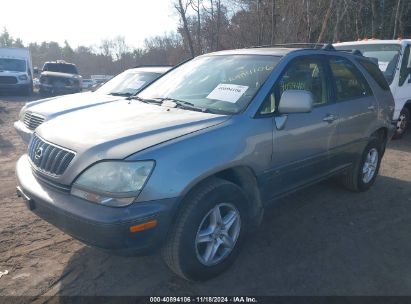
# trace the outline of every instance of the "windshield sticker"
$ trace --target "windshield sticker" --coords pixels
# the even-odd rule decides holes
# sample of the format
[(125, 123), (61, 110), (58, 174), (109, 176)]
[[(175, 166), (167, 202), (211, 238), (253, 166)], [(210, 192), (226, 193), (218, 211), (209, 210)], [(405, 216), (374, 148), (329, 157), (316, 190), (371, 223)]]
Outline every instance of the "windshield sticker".
[(131, 81), (131, 82), (127, 84), (127, 89), (139, 89), (147, 82), (143, 81)]
[(239, 85), (231, 84), (220, 84), (205, 98), (210, 99), (212, 99), (224, 101), (232, 103), (236, 103), (247, 90), (248, 86)]
[(389, 62), (378, 62), (379, 67), (381, 71), (385, 72), (388, 66)]
[(253, 74), (265, 72), (270, 72), (273, 70), (274, 66), (273, 66), (265, 65), (267, 66), (263, 66), (252, 68), (248, 70), (243, 70), (237, 74), (233, 76), (228, 78), (228, 79), (230, 82), (242, 79), (246, 79), (248, 77), (252, 76)]

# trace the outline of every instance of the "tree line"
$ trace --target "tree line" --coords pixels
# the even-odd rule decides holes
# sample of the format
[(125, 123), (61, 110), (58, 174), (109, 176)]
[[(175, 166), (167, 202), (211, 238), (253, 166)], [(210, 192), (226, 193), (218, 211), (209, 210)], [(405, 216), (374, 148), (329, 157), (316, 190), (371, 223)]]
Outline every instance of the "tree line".
[(411, 38), (411, 0), (173, 0), (175, 12), (180, 20), (177, 31), (159, 36), (147, 38), (141, 48), (130, 47), (122, 36), (104, 40), (97, 46), (80, 46), (73, 49), (66, 40), (62, 45), (56, 42), (29, 43), (25, 44), (20, 38), (11, 36), (5, 28), (0, 35), (0, 47), (28, 47), (31, 52), (34, 66), (41, 67), (45, 61), (62, 59), (76, 64), (84, 77), (94, 74), (106, 74), (115, 75), (128, 68), (143, 65), (174, 65), (190, 57), (218, 50), (264, 45), (269, 45), (295, 42), (304, 43), (314, 43), (347, 41), (368, 38), (384, 39)]

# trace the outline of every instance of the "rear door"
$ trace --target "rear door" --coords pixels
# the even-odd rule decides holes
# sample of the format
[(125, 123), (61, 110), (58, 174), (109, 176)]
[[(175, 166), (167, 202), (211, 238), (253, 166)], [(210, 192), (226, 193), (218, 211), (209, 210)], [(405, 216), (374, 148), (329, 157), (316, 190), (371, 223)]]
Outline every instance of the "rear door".
[(338, 136), (338, 140), (337, 147), (330, 151), (332, 166), (336, 169), (348, 164), (356, 157), (364, 144), (368, 139), (370, 126), (374, 124), (377, 119), (378, 111), (378, 105), (371, 89), (364, 76), (352, 62), (346, 58), (338, 56), (329, 56), (329, 64), (333, 80), (334, 92), (334, 98), (337, 103), (337, 112), (339, 117)]

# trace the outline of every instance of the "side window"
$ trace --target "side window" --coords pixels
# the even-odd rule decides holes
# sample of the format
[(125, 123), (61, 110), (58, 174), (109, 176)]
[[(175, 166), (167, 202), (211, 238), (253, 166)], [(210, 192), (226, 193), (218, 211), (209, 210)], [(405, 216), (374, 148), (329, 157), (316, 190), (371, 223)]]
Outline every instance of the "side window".
[(384, 76), (378, 66), (369, 60), (365, 59), (359, 59), (358, 61), (361, 65), (376, 82), (382, 90), (388, 91), (391, 90)]
[(406, 80), (411, 71), (411, 69), (409, 68), (407, 68), (410, 57), (410, 46), (407, 46), (405, 49), (404, 55), (402, 60), (400, 72), (399, 86), (402, 86)]
[(306, 90), (312, 92), (314, 99), (314, 106), (319, 106), (328, 103), (328, 93), (326, 76), (325, 74), (323, 65), (320, 59), (307, 57), (294, 60), (288, 65), (282, 75), (277, 81), (269, 95), (268, 95), (265, 100), (260, 114), (269, 114), (275, 112), (278, 106), (282, 93), (287, 90)]
[(342, 101), (351, 99), (355, 99), (363, 97), (372, 95), (372, 92), (368, 84), (357, 68), (348, 60), (344, 58), (340, 57), (334, 57), (329, 60), (333, 76), (335, 83), (336, 91), (336, 95), (337, 101)]

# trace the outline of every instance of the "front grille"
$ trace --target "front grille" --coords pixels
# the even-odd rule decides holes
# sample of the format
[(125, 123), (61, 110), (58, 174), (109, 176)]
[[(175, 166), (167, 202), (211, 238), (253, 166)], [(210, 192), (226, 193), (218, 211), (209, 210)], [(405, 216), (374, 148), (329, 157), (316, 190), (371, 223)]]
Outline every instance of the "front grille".
[(17, 82), (17, 78), (12, 76), (0, 76), (0, 84), (16, 84)]
[(45, 118), (37, 114), (30, 112), (26, 112), (24, 118), (24, 123), (27, 128), (31, 130), (33, 130), (37, 128), (38, 126), (44, 122)]
[(31, 161), (34, 167), (39, 171), (46, 174), (56, 176), (63, 174), (67, 168), (74, 157), (75, 153), (50, 143), (48, 143), (43, 140), (35, 134), (34, 134), (28, 148), (28, 154)]
[(40, 78), (40, 82), (46, 84), (50, 84), (54, 86), (68, 86), (77, 85), (79, 84), (78, 80), (65, 77), (51, 76), (44, 76)]

